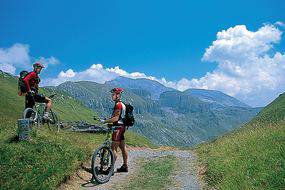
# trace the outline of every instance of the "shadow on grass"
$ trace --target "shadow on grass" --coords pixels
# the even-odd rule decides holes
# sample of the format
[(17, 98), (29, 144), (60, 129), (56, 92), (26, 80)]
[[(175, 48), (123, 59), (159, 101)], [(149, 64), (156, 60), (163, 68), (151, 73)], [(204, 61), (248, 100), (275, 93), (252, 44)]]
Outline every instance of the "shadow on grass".
[(7, 139), (7, 143), (16, 143), (21, 142), (19, 140), (19, 136), (17, 135), (13, 136), (12, 137)]

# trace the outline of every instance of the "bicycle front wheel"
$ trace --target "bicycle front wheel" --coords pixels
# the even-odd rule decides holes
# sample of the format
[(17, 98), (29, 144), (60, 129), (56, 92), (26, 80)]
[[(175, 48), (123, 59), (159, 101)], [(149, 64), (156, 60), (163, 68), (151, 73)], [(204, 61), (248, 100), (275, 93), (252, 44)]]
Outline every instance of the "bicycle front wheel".
[(91, 167), (94, 180), (100, 184), (105, 183), (109, 181), (114, 172), (114, 165), (115, 161), (114, 158), (114, 154), (110, 147), (104, 145), (95, 150), (95, 151), (92, 157), (92, 160)]

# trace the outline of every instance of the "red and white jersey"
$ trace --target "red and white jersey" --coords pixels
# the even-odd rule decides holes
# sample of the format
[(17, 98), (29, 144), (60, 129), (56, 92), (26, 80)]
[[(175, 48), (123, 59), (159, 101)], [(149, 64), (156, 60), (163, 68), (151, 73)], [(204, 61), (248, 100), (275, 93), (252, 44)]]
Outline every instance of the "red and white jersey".
[(123, 125), (123, 117), (125, 116), (126, 108), (125, 104), (120, 101), (118, 103), (117, 101), (114, 107), (113, 114), (114, 116), (115, 110), (120, 110), (121, 112), (119, 119), (115, 124), (122, 125)]

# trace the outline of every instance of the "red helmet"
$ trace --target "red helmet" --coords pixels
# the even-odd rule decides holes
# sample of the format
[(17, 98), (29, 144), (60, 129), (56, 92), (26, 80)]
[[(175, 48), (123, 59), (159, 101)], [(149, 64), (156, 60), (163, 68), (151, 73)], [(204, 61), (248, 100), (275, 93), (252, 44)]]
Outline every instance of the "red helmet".
[(123, 92), (124, 90), (121, 88), (113, 88), (111, 91), (111, 93), (114, 93), (119, 94)]
[(39, 62), (37, 62), (33, 64), (34, 69), (35, 67), (39, 67), (44, 68), (44, 65)]

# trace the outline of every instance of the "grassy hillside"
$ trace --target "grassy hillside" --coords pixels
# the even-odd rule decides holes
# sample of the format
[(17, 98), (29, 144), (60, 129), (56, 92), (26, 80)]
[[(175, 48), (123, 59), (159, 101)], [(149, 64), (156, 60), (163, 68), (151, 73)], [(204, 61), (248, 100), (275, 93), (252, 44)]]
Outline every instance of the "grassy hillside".
[(205, 183), (208, 183), (209, 187), (214, 187), (218, 189), (285, 189), (285, 94), (283, 94), (265, 108), (250, 122), (242, 128), (211, 143), (204, 144), (198, 147), (197, 150), (203, 166)]
[[(55, 133), (48, 130), (46, 126), (37, 129), (33, 129), (32, 136), (32, 141), (28, 142), (18, 142), (16, 139), (16, 122), (21, 116), (24, 106), (24, 97), (17, 97), (17, 81), (13, 76), (6, 74), (0, 73), (0, 164), (0, 189), (53, 189), (68, 176), (75, 172), (79, 165), (90, 157), (94, 149), (104, 140), (104, 136), (100, 135), (81, 133), (77, 133), (61, 130), (60, 133)], [(76, 120), (83, 120), (91, 122), (95, 113), (88, 108), (84, 107), (81, 103), (61, 92), (56, 91), (59, 95), (54, 101), (54, 110), (60, 114), (61, 120), (69, 121)], [(144, 138), (128, 131), (127, 136), (128, 144), (135, 146), (153, 146), (150, 142)], [(41, 89), (42, 93), (49, 94), (54, 93), (54, 91), (45, 89)]]

